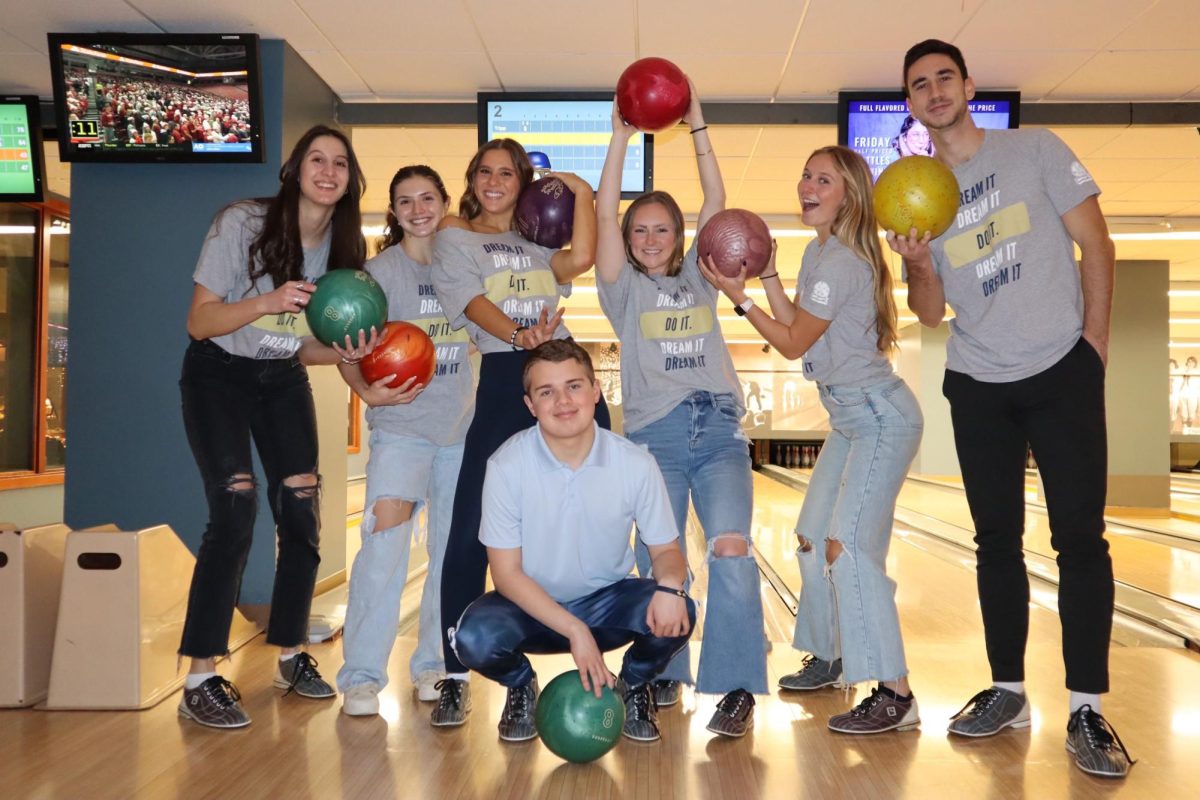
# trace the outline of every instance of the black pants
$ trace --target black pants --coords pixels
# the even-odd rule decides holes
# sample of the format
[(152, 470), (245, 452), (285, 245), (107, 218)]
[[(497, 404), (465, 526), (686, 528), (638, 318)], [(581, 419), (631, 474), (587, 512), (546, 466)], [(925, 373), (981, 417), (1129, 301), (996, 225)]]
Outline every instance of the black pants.
[(315, 408), (307, 372), (297, 359), (258, 360), (231, 355), (210, 341), (192, 341), (185, 355), (180, 383), (184, 421), (188, 439), (203, 480), (209, 509), (209, 520), (197, 556), (179, 654), (195, 658), (217, 657), (228, 652), (228, 635), (250, 547), (257, 508), (257, 491), (230, 488), (254, 477), (250, 444), (253, 437), (267, 480), (267, 494), (277, 530), (278, 553), (267, 638), (268, 643), (284, 647), (298, 646), (305, 638), (319, 560), (319, 487), (294, 488), (282, 485), (286, 477), (317, 473), (318, 451)]
[[(566, 610), (589, 626), (598, 647), (603, 653), (633, 642), (624, 657), (620, 676), (628, 686), (639, 686), (652, 680), (664, 670), (671, 659), (687, 642), (695, 622), (695, 603), (690, 599), (686, 600), (690, 624), (688, 633), (677, 637), (658, 637), (651, 632), (646, 622), (647, 609), (657, 589), (655, 580), (629, 578), (600, 589), (586, 596), (563, 604)], [(468, 607), (454, 636), (454, 648), (465, 665), (509, 688), (524, 686), (535, 676), (526, 653), (543, 654), (569, 653), (571, 649), (569, 641), (528, 614), (510, 600), (493, 591), (485, 594)]]
[[(482, 357), (474, 417), (465, 439), (463, 459), (455, 494), (451, 525), (443, 563), (441, 591), (441, 628), (447, 673), (462, 673), (467, 671), (450, 646), (448, 631), (457, 625), (459, 618), (469, 605), (484, 593), (488, 563), (486, 549), (478, 539), (481, 517), (482, 492), (488, 459), (509, 437), (537, 423), (523, 401), (522, 374), (527, 354), (521, 351), (486, 354)], [(610, 429), (608, 409), (602, 396), (596, 408), (596, 422), (604, 429)]]
[(1045, 490), (1052, 545), (1057, 554), (1060, 581), (1058, 598), (1067, 689), (1097, 694), (1108, 691), (1108, 654), (1115, 588), (1103, 517), (1107, 484), (1107, 455), (1103, 365), (1096, 351), (1082, 338), (1062, 360), (1035, 376), (1008, 383), (986, 383), (947, 369), (942, 390), (950, 403), (957, 452), (976, 532), (978, 588), (993, 681), (1023, 681), (1030, 591), (1023, 555), (1025, 443), (1034, 453)]

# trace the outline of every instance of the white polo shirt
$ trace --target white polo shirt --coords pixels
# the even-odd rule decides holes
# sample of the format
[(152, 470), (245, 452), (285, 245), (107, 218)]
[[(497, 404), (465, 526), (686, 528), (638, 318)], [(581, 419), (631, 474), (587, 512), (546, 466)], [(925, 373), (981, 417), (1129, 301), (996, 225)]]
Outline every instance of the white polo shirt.
[(591, 451), (577, 471), (558, 460), (548, 447), (537, 425), (511, 437), (489, 460), (484, 486), (480, 540), (485, 546), (501, 549), (522, 548), (522, 570), (558, 602), (572, 601), (628, 577), (635, 562), (629, 534), (635, 522), (646, 545), (666, 544), (679, 539), (664, 481), (654, 458), (643, 448), (594, 424), (595, 438)]

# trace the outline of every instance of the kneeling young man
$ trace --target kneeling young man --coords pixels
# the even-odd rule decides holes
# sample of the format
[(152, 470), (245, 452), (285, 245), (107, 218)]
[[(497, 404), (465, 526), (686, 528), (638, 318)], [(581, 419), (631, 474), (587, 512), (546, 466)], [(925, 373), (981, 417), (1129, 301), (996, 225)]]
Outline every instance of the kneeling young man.
[[(499, 724), (500, 738), (516, 742), (533, 738), (537, 680), (526, 653), (572, 653), (585, 689), (600, 694), (605, 684), (623, 694), (626, 708), (625, 737), (648, 742), (660, 738), (650, 684), (686, 642), (695, 619), (695, 605), (683, 590), (686, 567), (663, 478), (650, 453), (593, 423), (600, 392), (588, 353), (570, 340), (551, 340), (532, 350), (524, 369), (525, 402), (539, 424), (513, 436), (488, 460), (479, 540), (486, 546), (495, 589), (468, 606), (452, 635), (454, 650), (463, 664), (508, 688), (508, 698)], [(653, 580), (629, 577), (635, 561), (629, 534), (634, 523), (652, 558)], [(602, 653), (630, 643), (617, 681), (606, 667)]]

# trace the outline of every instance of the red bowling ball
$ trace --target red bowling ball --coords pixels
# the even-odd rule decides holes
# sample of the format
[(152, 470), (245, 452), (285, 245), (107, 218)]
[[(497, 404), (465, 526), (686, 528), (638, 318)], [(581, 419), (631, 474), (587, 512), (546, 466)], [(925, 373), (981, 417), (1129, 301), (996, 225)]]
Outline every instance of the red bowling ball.
[(376, 348), (360, 362), (360, 371), (369, 385), (393, 373), (395, 378), (386, 385), (390, 388), (396, 388), (412, 377), (416, 378), (415, 384), (428, 385), (434, 374), (436, 363), (436, 349), (430, 337), (418, 326), (402, 321), (389, 321), (385, 325)]
[(712, 260), (718, 271), (729, 277), (735, 277), (744, 266), (748, 277), (756, 277), (762, 273), (770, 259), (772, 247), (770, 229), (758, 215), (744, 209), (727, 209), (712, 216), (700, 232), (697, 245), (699, 257)]
[(687, 112), (691, 99), (690, 90), (686, 76), (676, 65), (666, 59), (650, 57), (638, 60), (625, 69), (618, 81), (616, 94), (619, 113), (627, 123), (643, 131), (660, 131), (676, 125)]

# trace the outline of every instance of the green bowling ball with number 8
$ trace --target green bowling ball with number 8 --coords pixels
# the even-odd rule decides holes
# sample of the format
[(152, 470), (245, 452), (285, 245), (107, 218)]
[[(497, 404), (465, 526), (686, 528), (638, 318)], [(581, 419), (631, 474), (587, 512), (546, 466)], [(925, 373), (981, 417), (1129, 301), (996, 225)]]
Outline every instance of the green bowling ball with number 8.
[(344, 268), (331, 270), (317, 280), (315, 289), (305, 309), (306, 319), (311, 332), (318, 340), (327, 345), (335, 343), (345, 347), (345, 337), (349, 335), (353, 344), (358, 345), (358, 333), (361, 329), (369, 339), (372, 325), (381, 332), (387, 317), (387, 298), (379, 284), (365, 270)]
[(559, 675), (547, 685), (538, 698), (535, 716), (536, 728), (543, 742), (550, 751), (567, 761), (575, 763), (586, 763), (598, 759), (614, 747), (620, 739), (625, 719), (624, 701), (611, 689), (604, 686), (600, 698), (583, 688), (578, 669)]

